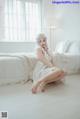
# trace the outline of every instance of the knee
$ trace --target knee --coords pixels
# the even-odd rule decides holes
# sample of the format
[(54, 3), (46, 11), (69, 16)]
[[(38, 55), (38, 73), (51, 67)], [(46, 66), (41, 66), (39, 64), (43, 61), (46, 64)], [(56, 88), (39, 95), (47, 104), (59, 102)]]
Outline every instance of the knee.
[(61, 69), (56, 69), (56, 74), (61, 74), (65, 72)]
[(41, 84), (47, 84), (47, 80), (41, 79), (43, 80), (39, 80), (38, 83)]
[(62, 69), (59, 70), (61, 71), (59, 72), (64, 73), (64, 70)]

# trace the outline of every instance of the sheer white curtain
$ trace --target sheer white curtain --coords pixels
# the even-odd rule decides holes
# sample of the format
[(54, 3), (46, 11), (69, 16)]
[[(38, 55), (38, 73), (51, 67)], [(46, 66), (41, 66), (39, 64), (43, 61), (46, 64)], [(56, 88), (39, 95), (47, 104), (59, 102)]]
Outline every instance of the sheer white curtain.
[(40, 6), (40, 0), (5, 0), (5, 10), (4, 14), (5, 18), (5, 36), (4, 41), (17, 42), (34, 42), (37, 34), (41, 31), (41, 21)]
[(0, 40), (3, 39), (4, 39), (4, 0), (0, 0)]

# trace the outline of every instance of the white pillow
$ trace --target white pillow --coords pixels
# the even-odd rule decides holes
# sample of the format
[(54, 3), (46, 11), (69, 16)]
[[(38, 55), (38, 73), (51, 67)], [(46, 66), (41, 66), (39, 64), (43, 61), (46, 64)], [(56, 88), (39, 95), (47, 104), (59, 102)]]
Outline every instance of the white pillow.
[(76, 42), (73, 42), (68, 51), (68, 53), (73, 54), (80, 54), (80, 43), (79, 43), (75, 41)]
[(68, 41), (61, 41), (57, 46), (56, 45), (55, 52), (61, 53), (63, 53), (67, 52), (72, 42), (73, 41), (66, 40)]
[(69, 74), (73, 74), (78, 73), (80, 72), (80, 55), (72, 55), (67, 53), (63, 54), (58, 53), (54, 53), (53, 56), (53, 61), (55, 65), (61, 68)]

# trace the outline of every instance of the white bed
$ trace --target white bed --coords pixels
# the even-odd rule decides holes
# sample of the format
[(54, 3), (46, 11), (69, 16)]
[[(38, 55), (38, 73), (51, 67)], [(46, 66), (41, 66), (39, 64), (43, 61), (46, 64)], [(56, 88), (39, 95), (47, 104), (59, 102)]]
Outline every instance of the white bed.
[[(14, 53), (12, 54), (8, 53), (6, 54), (0, 53), (0, 85), (8, 83), (11, 83), (27, 81), (27, 80), (32, 79), (32, 74), (35, 67), (35, 65), (37, 62), (37, 60), (35, 56), (34, 52), (32, 53)], [(61, 42), (59, 46), (58, 44), (58, 50), (56, 47), (55, 52), (55, 54), (53, 51), (53, 62), (58, 66), (62, 68), (66, 71), (69, 73), (67, 74), (75, 74), (80, 73), (80, 47), (76, 45), (75, 46), (73, 42), (71, 46), (71, 42), (69, 43), (68, 41), (67, 46), (66, 48), (65, 46), (66, 44), (66, 40), (64, 44), (63, 42), (61, 46)], [(75, 48), (75, 53), (74, 51)], [(65, 50), (64, 48), (65, 47)]]
[(9, 54), (0, 54), (0, 82), (1, 86), (3, 84), (9, 83), (13, 83), (22, 81), (26, 81), (30, 79), (32, 75), (33, 74), (31, 74), (35, 64), (36, 63), (36, 59), (34, 57), (31, 53), (27, 54), (29, 53), (15, 53), (11, 54), (7, 53)]

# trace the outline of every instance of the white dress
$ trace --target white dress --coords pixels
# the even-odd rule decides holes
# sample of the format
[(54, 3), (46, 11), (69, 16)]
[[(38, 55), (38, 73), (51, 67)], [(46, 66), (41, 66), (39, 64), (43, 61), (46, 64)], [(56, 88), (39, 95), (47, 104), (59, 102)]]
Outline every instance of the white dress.
[[(36, 65), (33, 72), (33, 81), (38, 80), (43, 77), (49, 74), (54, 71), (56, 71), (54, 70), (58, 67), (52, 66), (54, 67), (50, 67), (46, 65), (42, 62), (41, 61), (37, 61)], [(44, 51), (43, 47), (42, 49), (45, 54), (45, 56), (51, 63), (53, 60), (51, 54), (51, 52), (49, 50), (47, 55), (46, 51)]]

